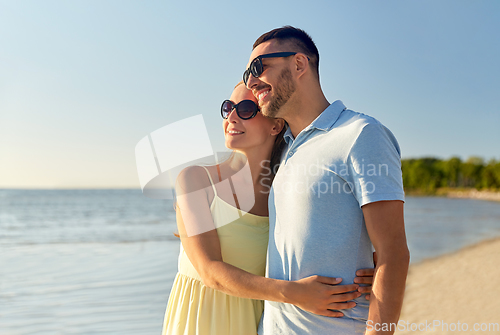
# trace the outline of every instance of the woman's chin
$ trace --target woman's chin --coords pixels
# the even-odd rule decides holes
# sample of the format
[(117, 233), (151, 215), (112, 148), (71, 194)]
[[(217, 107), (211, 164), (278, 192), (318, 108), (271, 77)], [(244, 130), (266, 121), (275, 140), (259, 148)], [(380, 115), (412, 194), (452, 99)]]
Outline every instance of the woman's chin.
[(226, 139), (225, 144), (228, 149), (235, 150), (241, 147), (241, 145), (238, 145), (239, 140), (232, 137), (233, 136), (228, 136)]

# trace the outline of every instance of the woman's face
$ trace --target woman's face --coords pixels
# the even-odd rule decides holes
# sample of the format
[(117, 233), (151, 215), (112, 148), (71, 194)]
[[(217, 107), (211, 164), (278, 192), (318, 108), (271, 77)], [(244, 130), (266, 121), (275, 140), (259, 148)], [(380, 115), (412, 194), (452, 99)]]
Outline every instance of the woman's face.
[[(256, 117), (246, 120), (241, 120), (233, 108), (227, 119), (223, 119), (223, 126), (225, 137), (225, 144), (229, 149), (238, 150), (252, 149), (263, 146), (272, 148), (276, 136), (281, 130), (283, 121), (264, 117), (261, 112), (257, 112)], [(258, 103), (251, 91), (247, 89), (244, 85), (238, 85), (234, 90), (230, 98), (233, 103), (237, 104), (244, 100), (250, 100)]]

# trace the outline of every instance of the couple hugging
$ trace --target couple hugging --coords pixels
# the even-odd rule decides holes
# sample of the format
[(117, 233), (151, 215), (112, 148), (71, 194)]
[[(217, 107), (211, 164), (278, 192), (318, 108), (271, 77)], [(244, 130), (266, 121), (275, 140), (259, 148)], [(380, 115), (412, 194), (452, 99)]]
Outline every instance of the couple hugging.
[(401, 309), (409, 259), (403, 220), (403, 191), (399, 147), (394, 135), (375, 118), (347, 109), (340, 100), (329, 104), (319, 83), (319, 53), (310, 36), (300, 29), (286, 26), (263, 34), (255, 43), (242, 82), (236, 86), (229, 100), (223, 102), (221, 110), (226, 146), (235, 152), (225, 162), (211, 166), (191, 166), (181, 171), (176, 182), (176, 216), (181, 242), (178, 271), (169, 297), (162, 334), (185, 335), (370, 334), (377, 334), (378, 325), (397, 323)]

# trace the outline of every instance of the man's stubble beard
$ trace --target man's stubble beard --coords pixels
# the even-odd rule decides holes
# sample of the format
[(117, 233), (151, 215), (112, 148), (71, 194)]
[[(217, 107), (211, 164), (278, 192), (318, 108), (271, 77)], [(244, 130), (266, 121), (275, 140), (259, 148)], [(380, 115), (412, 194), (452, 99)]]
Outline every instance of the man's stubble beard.
[(290, 69), (286, 68), (283, 70), (278, 78), (278, 83), (274, 90), (274, 98), (270, 103), (269, 107), (262, 111), (265, 116), (274, 118), (278, 117), (279, 110), (287, 103), (296, 89), (292, 76)]

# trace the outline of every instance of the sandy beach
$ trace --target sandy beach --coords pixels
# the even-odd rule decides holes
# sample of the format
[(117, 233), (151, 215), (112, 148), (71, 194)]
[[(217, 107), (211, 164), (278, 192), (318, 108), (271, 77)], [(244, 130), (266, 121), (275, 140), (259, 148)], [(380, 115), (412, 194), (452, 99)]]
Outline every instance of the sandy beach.
[[(396, 334), (455, 334), (464, 332), (467, 327), (469, 333), (478, 334), (500, 334), (500, 287), (499, 283), (500, 273), (500, 238), (484, 241), (450, 254), (423, 261), (410, 266), (404, 303), (400, 320), (400, 324), (405, 323)], [(409, 327), (414, 324), (424, 330), (427, 322), (427, 331), (412, 331)], [(428, 324), (436, 324), (434, 331)], [(496, 330), (492, 330), (495, 326), (490, 323), (496, 323)], [(485, 330), (488, 326), (491, 330)]]

